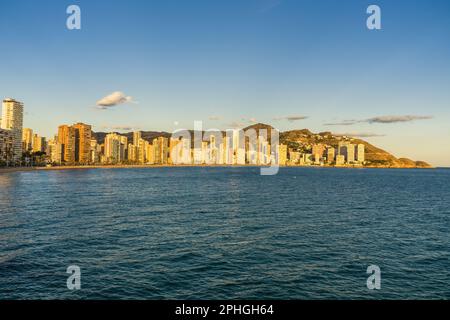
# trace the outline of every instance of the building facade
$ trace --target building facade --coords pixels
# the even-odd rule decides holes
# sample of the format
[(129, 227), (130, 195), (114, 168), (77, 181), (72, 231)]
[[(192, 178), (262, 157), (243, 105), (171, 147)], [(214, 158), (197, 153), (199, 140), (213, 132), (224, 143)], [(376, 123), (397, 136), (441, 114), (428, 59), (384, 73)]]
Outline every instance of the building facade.
[(21, 161), (23, 152), (22, 143), (23, 121), (23, 103), (10, 98), (6, 98), (8, 99), (3, 100), (2, 107), (1, 129), (10, 130), (13, 139), (12, 156), (12, 160), (17, 163)]
[(61, 125), (58, 129), (58, 143), (60, 143), (62, 147), (61, 162), (71, 164), (75, 162), (75, 140), (76, 142), (75, 130), (73, 127), (66, 125)]
[(91, 126), (83, 123), (78, 123), (73, 126), (75, 137), (75, 162), (82, 164), (86, 164), (91, 162), (91, 147), (92, 131)]
[(13, 161), (13, 155), (14, 141), (13, 136), (11, 131), (9, 130), (0, 129), (0, 165), (8, 165), (12, 163)]
[(33, 147), (33, 130), (29, 128), (24, 128), (23, 131), (22, 135), (23, 149), (24, 153), (26, 151), (32, 151)]

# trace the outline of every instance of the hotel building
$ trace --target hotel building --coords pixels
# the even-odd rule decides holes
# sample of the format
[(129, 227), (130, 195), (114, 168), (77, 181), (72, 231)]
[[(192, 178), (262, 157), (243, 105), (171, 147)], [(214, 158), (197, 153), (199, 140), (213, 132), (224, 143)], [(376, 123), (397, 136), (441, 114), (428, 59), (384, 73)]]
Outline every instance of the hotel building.
[(23, 103), (10, 98), (6, 98), (8, 99), (3, 100), (2, 109), (2, 116), (1, 121), (0, 128), (5, 130), (9, 130), (13, 140), (12, 153), (12, 161), (16, 162), (20, 162), (22, 155), (23, 150), (22, 147), (23, 116)]
[(23, 131), (22, 135), (23, 149), (24, 153), (26, 151), (32, 151), (33, 147), (33, 130), (29, 128), (24, 128)]
[(0, 163), (4, 163), (8, 166), (13, 160), (13, 155), (14, 139), (12, 134), (10, 130), (8, 130), (0, 129)]
[(76, 146), (75, 145), (76, 137), (75, 130), (73, 127), (66, 125), (61, 125), (58, 129), (58, 143), (62, 144), (61, 155), (61, 161), (65, 163), (71, 164), (75, 162), (75, 150)]
[(91, 151), (90, 153), (91, 148), (92, 130), (90, 125), (87, 125), (83, 123), (76, 123), (73, 127), (75, 134), (75, 162), (82, 164), (90, 163), (91, 157)]

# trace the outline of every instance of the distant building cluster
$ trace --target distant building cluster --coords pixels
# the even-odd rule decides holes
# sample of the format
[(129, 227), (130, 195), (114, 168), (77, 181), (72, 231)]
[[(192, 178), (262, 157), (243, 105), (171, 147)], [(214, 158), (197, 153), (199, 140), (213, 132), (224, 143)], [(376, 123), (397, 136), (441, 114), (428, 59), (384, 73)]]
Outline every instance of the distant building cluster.
[[(245, 139), (240, 130), (230, 130), (224, 137), (222, 133), (210, 135), (206, 141), (200, 141), (197, 145), (192, 138), (160, 136), (148, 141), (142, 137), (142, 132), (133, 132), (132, 142), (127, 136), (116, 133), (110, 133), (106, 135), (102, 144), (92, 138), (92, 133), (89, 126), (82, 124), (77, 124), (71, 127), (67, 126), (60, 126), (58, 134), (48, 145), (49, 161), (54, 164), (103, 164), (107, 165), (120, 164), (174, 165), (244, 165), (248, 164), (261, 165), (268, 165), (272, 163), (287, 164), (287, 146), (279, 144), (276, 150), (271, 150), (271, 146), (265, 137), (258, 136), (255, 143)], [(88, 147), (87, 140), (89, 138), (89, 152), (84, 153), (76, 150), (83, 150)]]
[(305, 147), (311, 151), (309, 152), (305, 152), (297, 151), (293, 149), (289, 149), (289, 156), (288, 165), (333, 165), (337, 166), (354, 165), (361, 165), (365, 164), (365, 144), (354, 144), (348, 141), (339, 142), (337, 147), (325, 145), (320, 143), (311, 145)]
[(82, 123), (59, 126), (56, 136), (48, 140), (27, 128), (23, 128), (23, 103), (9, 98), (3, 100), (0, 124), (0, 165), (51, 165), (135, 164), (158, 165), (273, 165), (332, 165), (336, 166), (361, 165), (365, 164), (365, 144), (355, 144), (345, 139), (340, 141), (337, 146), (331, 146), (324, 143), (307, 144), (294, 142), (297, 147), (277, 143), (271, 144), (273, 137), (268, 137), (267, 132), (248, 130), (233, 130), (209, 132), (202, 132), (200, 139), (189, 132), (183, 135), (175, 133), (171, 136), (160, 136), (150, 139), (144, 139), (141, 131), (133, 132), (132, 137), (114, 133), (106, 134), (101, 142), (97, 141), (90, 125)]

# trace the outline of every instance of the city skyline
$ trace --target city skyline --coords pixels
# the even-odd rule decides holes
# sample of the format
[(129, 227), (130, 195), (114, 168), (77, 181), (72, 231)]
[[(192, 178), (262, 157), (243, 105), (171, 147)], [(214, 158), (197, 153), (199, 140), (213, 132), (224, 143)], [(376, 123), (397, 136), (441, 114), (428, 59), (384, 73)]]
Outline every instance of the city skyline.
[[(65, 28), (67, 3), (57, 4), (46, 0), (37, 8), (32, 1), (1, 4), (0, 19), (3, 58), (0, 63), (3, 75), (0, 79), (1, 97), (11, 96), (25, 103), (24, 125), (49, 138), (57, 126), (63, 123), (90, 123), (95, 131), (172, 131), (182, 128), (191, 128), (195, 120), (203, 120), (207, 127), (224, 129), (233, 125), (249, 125), (255, 122), (269, 123), (281, 130), (308, 128), (316, 132), (328, 131), (359, 136), (398, 156), (424, 160), (435, 166), (450, 166), (450, 149), (441, 146), (450, 143), (450, 130), (446, 125), (450, 119), (448, 108), (450, 76), (449, 48), (445, 44), (449, 22), (446, 14), (450, 5), (446, 1), (378, 2), (383, 14), (383, 29), (372, 32), (365, 27), (367, 1), (313, 3), (290, 1), (255, 1), (231, 1), (224, 3), (140, 2), (104, 4), (100, 1), (78, 1), (83, 17), (82, 30), (70, 31)], [(16, 48), (12, 52), (6, 49), (6, 45)], [(411, 29), (411, 20), (419, 25)]]
[[(118, 132), (94, 132), (91, 125), (79, 122), (72, 125), (63, 124), (58, 126), (57, 133), (50, 140), (38, 134), (30, 128), (23, 128), (24, 103), (11, 98), (3, 99), (0, 123), (0, 161), (5, 165), (45, 165), (49, 166), (86, 165), (128, 165), (132, 164), (151, 165), (223, 165), (294, 166), (298, 165), (386, 167), (407, 168), (428, 168), (433, 166), (423, 161), (415, 161), (404, 157), (398, 158), (354, 136), (346, 134), (336, 135), (330, 132), (313, 133), (307, 129), (282, 132), (267, 124), (257, 123), (249, 126), (222, 130), (214, 128), (204, 128), (202, 121), (194, 124), (195, 130), (179, 129), (173, 132), (135, 131), (122, 134)], [(365, 121), (381, 122), (392, 121), (392, 118), (374, 118)], [(368, 159), (365, 155), (366, 146), (371, 150)], [(143, 138), (142, 133), (149, 134), (154, 138)], [(130, 143), (126, 135), (133, 134)], [(279, 143), (282, 136), (283, 142)]]

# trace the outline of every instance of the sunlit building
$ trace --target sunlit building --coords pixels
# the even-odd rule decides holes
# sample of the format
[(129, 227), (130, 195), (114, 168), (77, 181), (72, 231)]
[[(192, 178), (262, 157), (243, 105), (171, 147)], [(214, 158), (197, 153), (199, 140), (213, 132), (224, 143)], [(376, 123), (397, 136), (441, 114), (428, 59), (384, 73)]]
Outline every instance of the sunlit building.
[(336, 158), (336, 166), (341, 166), (345, 165), (345, 156), (340, 154), (341, 155), (337, 155)]
[(279, 144), (277, 147), (277, 159), (276, 163), (279, 165), (284, 166), (287, 164), (287, 145)]
[(146, 163), (149, 164), (154, 164), (155, 162), (154, 151), (154, 147), (153, 145), (148, 143), (147, 147), (146, 148)]
[(166, 164), (168, 163), (169, 153), (169, 148), (168, 139), (164, 137), (158, 137), (153, 140), (155, 164)]
[(37, 152), (45, 152), (46, 148), (46, 141), (45, 137), (42, 137), (37, 134), (34, 134), (33, 136), (32, 151), (36, 153)]
[(362, 164), (365, 162), (365, 145), (363, 144), (358, 144), (356, 148), (357, 148), (357, 153), (356, 151), (357, 156), (356, 161)]
[(13, 138), (12, 131), (3, 129), (0, 129), (0, 165), (4, 164), (9, 165), (13, 160), (14, 136)]
[(29, 128), (24, 128), (22, 134), (23, 151), (32, 151), (33, 147), (33, 130)]
[(73, 126), (75, 133), (75, 162), (82, 164), (90, 163), (91, 159), (91, 147), (92, 131), (91, 126), (83, 123), (78, 123)]
[(312, 153), (315, 165), (316, 164), (320, 164), (323, 157), (326, 149), (325, 145), (321, 144), (314, 144), (312, 147)]
[(331, 147), (328, 147), (327, 150), (327, 162), (328, 164), (332, 164), (335, 160), (335, 148)]
[(50, 162), (51, 163), (55, 164), (60, 165), (62, 161), (62, 153), (63, 155), (62, 148), (62, 144), (58, 142), (58, 139), (56, 135), (55, 138), (51, 139), (48, 141), (46, 150), (47, 158)]
[(121, 136), (115, 133), (111, 133), (106, 135), (105, 140), (104, 154), (105, 158), (104, 160), (106, 163), (113, 164), (119, 163), (125, 160), (124, 158), (125, 156), (125, 145), (122, 144)]
[(22, 146), (23, 117), (23, 103), (10, 98), (6, 98), (8, 99), (3, 100), (2, 109), (2, 114), (0, 128), (6, 130), (10, 130), (13, 141), (13, 148), (9, 152), (12, 156), (12, 162), (18, 162), (21, 160), (23, 151)]
[(76, 139), (75, 130), (73, 127), (66, 125), (61, 125), (58, 129), (58, 142), (62, 145), (62, 149), (61, 162), (70, 164), (75, 163), (75, 159)]

